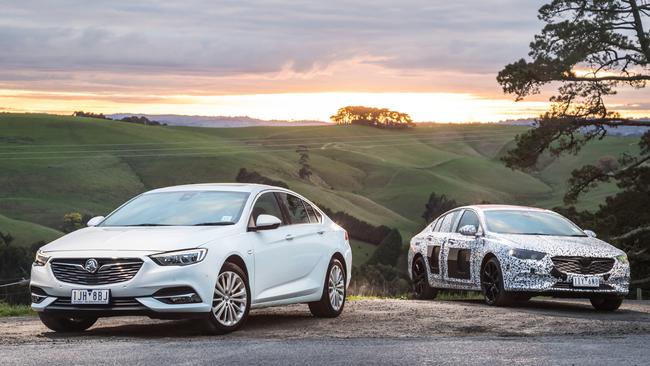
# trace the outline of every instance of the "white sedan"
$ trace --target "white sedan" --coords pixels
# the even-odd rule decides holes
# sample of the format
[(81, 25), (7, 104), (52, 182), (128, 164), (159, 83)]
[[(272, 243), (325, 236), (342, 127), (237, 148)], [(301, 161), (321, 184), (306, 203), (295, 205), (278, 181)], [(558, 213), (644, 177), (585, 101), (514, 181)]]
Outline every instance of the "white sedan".
[(199, 184), (156, 189), (135, 197), (106, 217), (95, 217), (88, 222), (89, 227), (73, 232), (41, 248), (32, 267), (31, 279), (32, 307), (46, 326), (55, 331), (82, 331), (93, 325), (99, 316), (144, 315), (154, 318), (198, 318), (212, 333), (226, 333), (241, 328), (252, 308), (307, 302), (312, 313), (319, 317), (336, 317), (343, 311), (352, 265), (352, 257), (347, 232), (337, 225), (312, 203), (294, 192), (277, 187), (249, 184)]
[(457, 208), (442, 215), (411, 240), (408, 256), (409, 273), (413, 281), (415, 297), (420, 299), (435, 298), (438, 289), (481, 290), (487, 304), (501, 306), (528, 300), (531, 296), (542, 295), (589, 298), (596, 310), (611, 311), (618, 309), (628, 291), (630, 276), (630, 268), (626, 253), (597, 238), (594, 232), (581, 229), (569, 220), (552, 211), (537, 208), (501, 205), (476, 205)]

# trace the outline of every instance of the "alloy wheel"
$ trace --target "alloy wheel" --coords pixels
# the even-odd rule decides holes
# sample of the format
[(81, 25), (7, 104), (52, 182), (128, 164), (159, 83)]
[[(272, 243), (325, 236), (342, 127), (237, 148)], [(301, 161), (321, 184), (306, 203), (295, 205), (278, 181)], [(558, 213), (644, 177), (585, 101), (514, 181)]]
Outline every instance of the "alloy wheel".
[(245, 314), (248, 300), (246, 286), (243, 279), (236, 273), (231, 271), (224, 271), (218, 277), (217, 282), (215, 287), (212, 310), (213, 314), (218, 322), (223, 325), (229, 327), (233, 326), (240, 322)]
[(483, 290), (485, 296), (488, 303), (494, 303), (498, 298), (499, 294), (501, 290), (500, 287), (501, 277), (499, 269), (495, 263), (490, 260), (484, 267), (481, 276), (481, 283)]
[(339, 311), (343, 304), (345, 295), (345, 280), (342, 269), (337, 263), (331, 267), (329, 275), (328, 286), (328, 293), (330, 301), (330, 304), (335, 311)]

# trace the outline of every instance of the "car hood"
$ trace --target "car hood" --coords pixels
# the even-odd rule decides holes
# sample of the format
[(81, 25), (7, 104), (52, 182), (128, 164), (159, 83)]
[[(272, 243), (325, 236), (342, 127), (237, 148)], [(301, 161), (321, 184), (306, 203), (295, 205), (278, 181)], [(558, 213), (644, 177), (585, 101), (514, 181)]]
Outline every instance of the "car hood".
[(61, 251), (147, 251), (160, 252), (197, 247), (212, 241), (234, 234), (236, 230), (234, 226), (220, 227), (97, 227), (85, 228), (66, 235), (52, 242), (40, 249), (46, 252)]
[(624, 252), (605, 242), (596, 238), (590, 237), (577, 237), (555, 236), (533, 235), (492, 234), (491, 236), (505, 244), (513, 248), (519, 248), (539, 251), (547, 253), (552, 256), (578, 256), (601, 257), (610, 257), (624, 254)]

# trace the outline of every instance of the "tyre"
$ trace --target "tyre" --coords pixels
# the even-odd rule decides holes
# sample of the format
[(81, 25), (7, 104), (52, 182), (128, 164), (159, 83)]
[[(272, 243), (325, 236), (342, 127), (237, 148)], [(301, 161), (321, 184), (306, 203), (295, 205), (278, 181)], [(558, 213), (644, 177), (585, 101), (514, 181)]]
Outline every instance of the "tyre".
[(328, 267), (327, 274), (324, 283), (323, 293), (319, 301), (309, 303), (309, 308), (312, 314), (317, 317), (331, 318), (338, 317), (342, 312), (345, 304), (346, 296), (346, 286), (347, 280), (345, 268), (341, 262), (337, 258), (332, 258)]
[(504, 289), (502, 272), (498, 260), (494, 257), (492, 257), (484, 264), (481, 270), (481, 287), (486, 304), (493, 306), (508, 306), (514, 303), (516, 299), (514, 295), (505, 291)]
[(418, 256), (414, 261), (412, 265), (413, 293), (414, 298), (418, 300), (429, 300), (434, 299), (437, 295), (437, 290), (429, 285), (425, 261), (422, 256)]
[(215, 287), (212, 304), (212, 311), (208, 314), (207, 329), (211, 334), (225, 334), (239, 329), (247, 320), (250, 309), (251, 297), (248, 279), (244, 271), (238, 266), (232, 263), (225, 263), (220, 272)]
[(38, 315), (42, 323), (48, 328), (56, 332), (79, 332), (84, 331), (92, 326), (97, 320), (97, 318), (90, 317), (66, 317), (53, 315), (41, 312), (39, 312)]
[(618, 309), (621, 305), (624, 299), (620, 297), (595, 297), (590, 299), (591, 303), (594, 308), (599, 311), (614, 311)]

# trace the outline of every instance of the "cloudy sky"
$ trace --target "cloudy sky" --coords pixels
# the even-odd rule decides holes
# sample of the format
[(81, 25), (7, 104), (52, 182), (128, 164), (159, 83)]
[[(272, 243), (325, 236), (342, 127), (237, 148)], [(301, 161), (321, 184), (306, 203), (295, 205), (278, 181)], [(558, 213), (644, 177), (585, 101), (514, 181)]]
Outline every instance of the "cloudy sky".
[[(518, 103), (502, 93), (495, 80), (496, 73), (506, 64), (526, 54), (529, 42), (541, 26), (535, 13), (543, 1), (529, 0), (451, 1), (447, 0), (409, 1), (364, 0), (360, 1), (217, 1), (187, 0), (109, 1), (71, 0), (44, 1), (30, 0), (0, 2), (0, 110), (66, 113), (79, 109), (108, 113), (167, 113), (209, 115), (245, 115), (268, 119), (326, 119), (341, 106), (360, 104), (397, 109), (409, 113), (418, 121), (481, 121), (534, 116), (544, 109), (549, 95), (543, 95)], [(623, 108), (633, 109), (648, 97), (638, 93), (621, 95), (616, 101)]]

